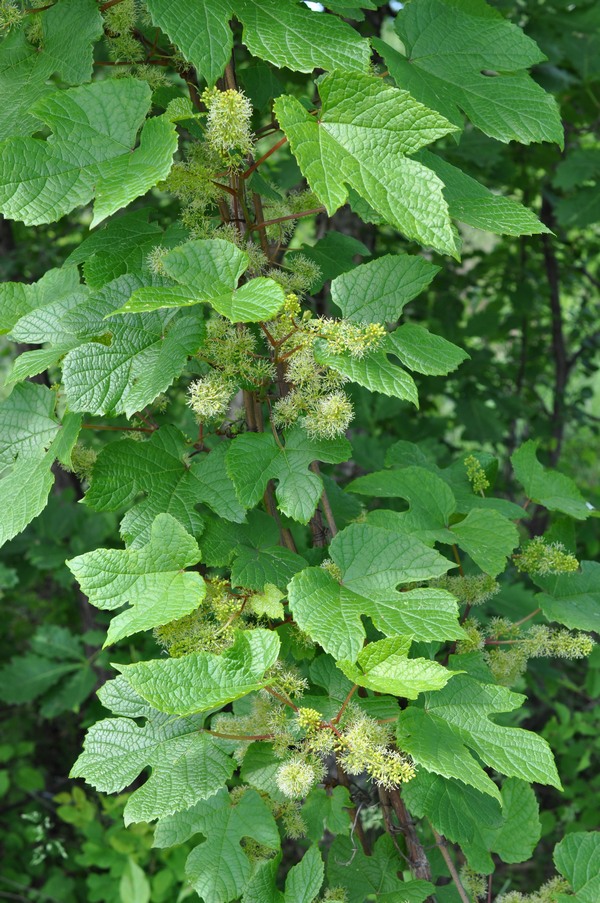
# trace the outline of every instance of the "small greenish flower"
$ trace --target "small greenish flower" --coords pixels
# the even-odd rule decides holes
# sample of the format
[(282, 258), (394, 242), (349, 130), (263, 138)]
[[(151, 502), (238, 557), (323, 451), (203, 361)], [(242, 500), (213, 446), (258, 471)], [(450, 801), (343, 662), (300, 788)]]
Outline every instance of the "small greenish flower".
[(191, 383), (188, 389), (188, 403), (200, 421), (209, 421), (224, 417), (227, 411), (235, 390), (235, 385), (215, 370), (207, 375)]
[(253, 148), (253, 138), (250, 125), (252, 113), (252, 107), (250, 101), (242, 91), (230, 89), (223, 91), (214, 88), (203, 91), (202, 99), (208, 109), (206, 128), (207, 141), (212, 148), (225, 157), (236, 151), (243, 156), (247, 155)]
[(353, 406), (349, 398), (341, 391), (337, 391), (317, 399), (309, 412), (304, 419), (304, 427), (311, 438), (327, 438), (332, 439), (344, 434), (348, 428), (354, 416)]

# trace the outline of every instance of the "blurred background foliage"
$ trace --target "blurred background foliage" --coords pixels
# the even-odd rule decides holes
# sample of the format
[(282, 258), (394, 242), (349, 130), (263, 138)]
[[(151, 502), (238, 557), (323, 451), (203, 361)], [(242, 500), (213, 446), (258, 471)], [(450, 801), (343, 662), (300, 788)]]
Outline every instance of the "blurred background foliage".
[[(386, 450), (401, 438), (416, 443), (443, 467), (470, 449), (492, 453), (499, 460), (499, 491), (513, 499), (507, 461), (511, 453), (530, 436), (540, 440), (544, 461), (573, 476), (589, 504), (599, 508), (598, 449), (600, 414), (600, 3), (565, 0), (495, 0), (494, 4), (537, 41), (549, 59), (534, 70), (534, 77), (560, 101), (566, 134), (564, 153), (554, 145), (502, 145), (467, 126), (459, 144), (448, 138), (445, 155), (483, 183), (516, 197), (535, 210), (555, 235), (500, 239), (464, 227), (462, 262), (432, 259), (443, 267), (430, 288), (408, 307), (408, 317), (467, 349), (471, 358), (448, 378), (423, 377), (420, 382), (421, 409), (356, 387), (353, 391), (357, 416), (350, 434), (354, 452), (347, 479), (383, 466)], [(0, 675), (0, 899), (100, 903), (170, 903), (195, 895), (184, 886), (183, 868), (188, 849), (153, 850), (150, 826), (122, 827), (125, 796), (106, 798), (67, 778), (87, 727), (104, 714), (93, 692), (106, 680), (109, 655), (101, 650), (108, 615), (89, 608), (63, 561), (93, 548), (118, 544), (117, 514), (98, 516), (79, 503), (82, 487), (74, 474), (60, 473), (49, 508), (0, 553), (0, 588), (3, 624), (0, 640), (2, 661), (12, 660)], [(600, 646), (585, 663), (535, 659), (515, 688), (529, 697), (519, 716), (523, 725), (542, 733), (554, 750), (566, 792), (538, 787), (544, 835), (531, 861), (517, 866), (499, 865), (499, 892), (504, 868), (511, 871), (511, 887), (532, 889), (552, 875), (551, 850), (567, 832), (598, 828), (600, 724)], [(357, 260), (400, 250), (420, 252), (390, 228), (364, 224), (346, 207), (330, 219), (301, 220), (292, 243), (319, 260), (326, 282)], [(89, 210), (36, 229), (0, 221), (0, 279), (31, 282), (66, 259), (88, 234)], [(306, 77), (289, 73), (289, 83), (259, 63), (248, 64), (242, 46), (236, 51), (239, 79), (255, 105), (257, 129), (271, 118), (265, 99), (304, 86)], [(597, 559), (600, 552), (598, 521), (592, 518), (569, 533), (559, 518), (549, 525), (542, 514), (531, 523), (534, 534), (547, 528), (581, 559)], [(167, 194), (156, 191), (130, 208), (150, 207), (150, 219), (164, 229), (178, 221), (178, 203)], [(262, 174), (290, 187), (302, 182), (290, 155), (270, 159)], [(366, 35), (389, 34), (389, 5), (366, 11), (358, 28)], [(521, 600), (535, 588), (522, 577), (518, 585), (503, 587), (504, 600), (519, 610)], [(135, 648), (124, 642), (111, 651), (111, 661), (147, 656), (138, 637)], [(0, 394), (15, 347), (0, 344)], [(314, 299), (318, 313), (329, 313), (327, 292), (319, 286)], [(90, 447), (99, 449), (111, 434), (90, 431)], [(155, 91), (155, 101), (166, 104), (173, 94), (167, 83)], [(190, 416), (181, 398), (181, 419)]]

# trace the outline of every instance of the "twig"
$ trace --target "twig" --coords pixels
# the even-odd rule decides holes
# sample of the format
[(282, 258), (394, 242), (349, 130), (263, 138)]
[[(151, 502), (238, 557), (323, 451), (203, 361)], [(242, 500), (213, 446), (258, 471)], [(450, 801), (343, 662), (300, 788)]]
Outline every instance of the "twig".
[(263, 229), (268, 226), (278, 224), (287, 221), (321, 213), (326, 212), (326, 208), (320, 205), (319, 207), (308, 210), (290, 214), (264, 221), (261, 223), (255, 223), (249, 229), (254, 230)]
[(431, 823), (429, 823), (438, 847), (445, 861), (462, 903), (471, 903), (467, 894), (463, 886), (459, 875), (455, 865), (448, 851), (447, 843), (444, 837), (438, 833)]
[[(370, 855), (370, 847), (361, 822), (358, 811), (353, 804), (352, 808), (348, 808), (349, 817), (353, 826), (353, 830), (358, 838), (364, 853), (368, 856)], [(341, 764), (336, 760), (338, 779), (338, 783), (347, 789), (351, 800), (352, 800), (350, 782), (348, 777)]]
[(245, 172), (241, 174), (242, 179), (246, 180), (260, 165), (281, 147), (289, 140), (284, 136), (264, 154), (249, 167)]

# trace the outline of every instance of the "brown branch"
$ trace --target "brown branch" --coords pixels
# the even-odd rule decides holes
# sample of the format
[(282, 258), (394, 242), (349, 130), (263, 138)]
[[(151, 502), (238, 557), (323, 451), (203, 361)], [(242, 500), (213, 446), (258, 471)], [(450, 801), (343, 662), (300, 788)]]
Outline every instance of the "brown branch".
[[(347, 810), (353, 827), (353, 831), (358, 838), (364, 853), (368, 856), (370, 855), (370, 846), (360, 820), (359, 811), (353, 806)], [(338, 783), (346, 788), (353, 804), (349, 778), (340, 763), (336, 760)]]
[[(561, 455), (565, 426), (565, 395), (568, 378), (568, 369), (567, 354), (560, 295), (560, 276), (558, 262), (551, 236), (544, 233), (541, 237), (543, 254), (549, 293), (551, 320), (552, 348), (554, 363), (553, 407), (552, 412), (552, 434), (555, 444), (550, 453), (551, 462), (555, 467)], [(554, 215), (549, 199), (543, 197), (540, 215), (541, 221), (552, 230), (554, 226)]]
[(284, 136), (264, 154), (249, 167), (246, 171), (241, 174), (242, 179), (246, 180), (261, 164), (286, 143), (288, 139)]
[(110, 8), (119, 4), (125, 0), (106, 0), (99, 8), (99, 12), (104, 12)]
[(344, 712), (352, 697), (358, 688), (358, 685), (355, 684), (348, 693), (342, 704), (342, 705), (336, 716), (332, 719), (332, 724), (338, 724)]
[(319, 207), (308, 210), (290, 214), (264, 221), (261, 223), (256, 223), (251, 226), (251, 230), (263, 229), (271, 225), (275, 225), (287, 221), (304, 217), (311, 215), (317, 215), (326, 212), (326, 208), (320, 205)]
[(448, 851), (446, 839), (438, 833), (430, 821), (430, 826), (436, 841), (436, 843), (443, 857), (456, 888), (462, 903), (471, 903), (471, 902), (463, 886), (459, 875), (455, 865)]
[(405, 839), (408, 860), (411, 873), (415, 879), (421, 879), (432, 882), (431, 868), (425, 851), (417, 834), (414, 821), (405, 806), (398, 789), (388, 790), (389, 799)]
[(140, 427), (120, 426), (104, 425), (82, 424), (82, 429), (113, 431), (138, 432), (153, 433), (158, 427)]

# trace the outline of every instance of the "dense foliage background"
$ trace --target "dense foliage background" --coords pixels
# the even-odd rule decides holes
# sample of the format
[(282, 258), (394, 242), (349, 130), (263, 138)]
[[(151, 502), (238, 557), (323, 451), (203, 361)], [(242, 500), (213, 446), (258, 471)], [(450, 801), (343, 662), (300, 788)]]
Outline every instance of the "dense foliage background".
[[(595, 1), (498, 0), (490, 5), (537, 43), (540, 54), (514, 43), (515, 72), (500, 74), (485, 38), (486, 6), (478, 0), (413, 0), (409, 4), (335, 0), (296, 22), (299, 4), (264, 0), (263, 13), (283, 18), (283, 35), (260, 24), (254, 3), (61, 0), (52, 5), (1, 0), (0, 210), (1, 340), (0, 466), (9, 468), (0, 483), (3, 524), (18, 516), (28, 489), (8, 483), (34, 440), (49, 448), (55, 434), (42, 437), (24, 416), (53, 417), (38, 392), (56, 393), (64, 437), (76, 412), (70, 446), (58, 450), (48, 504), (22, 531), (3, 526), (0, 554), (2, 732), (0, 746), (0, 899), (99, 903), (159, 903), (197, 897), (186, 861), (199, 836), (155, 845), (152, 818), (124, 826), (123, 813), (145, 772), (111, 796), (69, 775), (89, 728), (108, 715), (95, 691), (116, 674), (113, 667), (160, 658), (160, 648), (180, 641), (188, 653), (211, 647), (202, 632), (228, 629), (233, 610), (188, 634), (117, 631), (110, 649), (103, 648), (112, 614), (91, 605), (80, 585), (90, 575), (65, 563), (98, 549), (121, 550), (142, 518), (176, 511), (177, 479), (158, 467), (147, 484), (129, 480), (127, 466), (101, 456), (121, 442), (141, 449), (174, 426), (188, 438), (179, 457), (234, 443), (271, 420), (275, 429), (289, 424), (255, 359), (259, 329), (252, 324), (238, 375), (221, 418), (196, 415), (190, 383), (203, 386), (209, 367), (194, 341), (193, 314), (179, 326), (188, 364), (138, 409), (134, 378), (117, 402), (68, 404), (77, 394), (77, 373), (60, 365), (80, 352), (67, 316), (78, 304), (61, 268), (79, 266), (91, 296), (127, 273), (133, 281), (113, 311), (139, 287), (166, 285), (165, 254), (192, 238), (251, 245), (249, 274), (296, 298), (316, 318), (347, 317), (366, 284), (340, 278), (388, 255), (410, 254), (430, 265), (405, 292), (395, 316), (370, 318), (396, 321), (405, 302), (404, 321), (459, 346), (434, 346), (432, 355), (450, 355), (448, 368), (417, 365), (418, 409), (406, 388), (388, 391), (356, 372), (344, 388), (354, 412), (322, 405), (291, 413), (319, 449), (326, 496), (304, 518), (280, 503), (273, 527), (274, 495), (259, 494), (222, 491), (223, 518), (209, 493), (188, 520), (208, 558), (178, 564), (261, 601), (249, 626), (277, 632), (287, 665), (276, 687), (290, 697), (308, 677), (310, 708), (356, 684), (371, 716), (393, 721), (411, 696), (369, 684), (348, 652), (345, 674), (322, 664), (329, 647), (308, 615), (280, 607), (289, 578), (322, 565), (332, 533), (356, 523), (384, 524), (383, 515), (418, 511), (408, 531), (434, 534), (422, 477), (400, 488), (386, 477), (397, 468), (421, 467), (463, 499), (472, 491), (499, 500), (495, 509), (519, 534), (465, 536), (456, 571), (425, 574), (418, 584), (455, 593), (466, 634), (448, 634), (446, 643), (415, 635), (410, 657), (464, 670), (490, 688), (489, 677), (527, 697), (517, 710), (490, 707), (497, 725), (534, 731), (550, 744), (563, 787), (535, 783), (535, 797), (515, 776), (504, 780), (502, 824), (480, 787), (444, 808), (441, 787), (405, 783), (404, 803), (394, 787), (329, 766), (319, 781), (286, 810), (275, 760), (253, 743), (239, 775), (223, 772), (233, 795), (246, 784), (275, 800), (265, 817), (277, 816), (282, 838), (281, 866), (265, 833), (244, 839), (244, 860), (265, 885), (252, 887), (243, 901), (281, 900), (285, 874), (319, 847), (329, 864), (323, 900), (428, 900), (431, 885), (403, 889), (399, 878), (433, 881), (438, 902), (499, 899), (596, 903), (600, 896), (597, 833), (599, 821), (600, 653), (579, 634), (600, 629), (598, 434), (600, 426), (600, 8)], [(428, 150), (419, 152), (450, 190), (459, 169), (492, 193), (456, 181), (447, 229), (404, 228), (351, 184), (350, 205), (324, 197), (302, 152), (299, 134), (320, 101), (314, 78), (331, 69), (361, 70), (362, 38), (373, 39), (372, 79), (405, 89), (460, 130), (431, 126), (438, 164)], [(113, 81), (117, 120), (122, 88), (132, 77), (151, 89), (154, 130), (163, 129), (169, 164), (161, 170), (160, 154), (107, 173), (92, 214), (90, 186), (35, 184), (27, 198), (13, 188), (36, 163), (25, 142), (60, 134), (60, 110), (48, 97)], [(213, 56), (196, 47), (183, 26), (192, 8), (205, 10)], [(309, 903), (322, 889), (314, 875), (296, 873), (304, 891), (285, 884), (285, 903)], [(203, 89), (216, 83), (220, 92), (242, 89), (249, 102), (246, 141), (242, 106), (223, 107)], [(219, 174), (205, 146), (211, 113), (225, 134)], [(441, 62), (441, 73), (405, 62), (411, 40)], [(251, 212), (239, 213), (230, 189), (249, 168)], [(527, 629), (555, 624), (544, 649), (511, 625), (523, 621)], [(64, 146), (85, 167), (86, 141), (67, 131)], [(76, 334), (109, 348), (96, 320)], [(322, 425), (338, 417), (352, 454)], [(224, 707), (241, 724), (251, 713), (243, 700)], [(553, 848), (573, 833), (578, 841), (553, 863)], [(110, 504), (97, 501), (112, 472), (116, 484)], [(502, 205), (501, 195), (523, 203), (536, 217)], [(471, 92), (475, 72), (498, 88)], [(381, 641), (381, 623), (366, 623), (369, 642)], [(164, 492), (142, 515), (133, 502)], [(333, 74), (329, 94), (342, 93), (345, 75)], [(335, 352), (325, 346), (320, 362), (335, 369)], [(236, 215), (266, 226), (237, 230)], [(379, 165), (376, 146), (366, 144), (373, 173)], [(233, 322), (271, 321), (271, 317), (231, 316)], [(326, 341), (349, 343), (334, 325)], [(337, 24), (331, 36), (319, 32), (324, 18)], [(274, 117), (289, 123), (287, 147)], [(243, 354), (223, 330), (228, 354)], [(233, 63), (225, 35), (232, 15)], [(272, 376), (277, 389), (285, 382), (285, 367)], [(31, 116), (37, 102), (55, 115)], [(364, 115), (376, 118), (377, 91)], [(568, 574), (573, 555), (587, 566)], [(141, 125), (147, 111), (125, 111)], [(319, 457), (309, 444), (303, 467)], [(389, 156), (389, 187), (398, 161)], [(156, 557), (167, 539), (157, 533)], [(543, 549), (527, 542), (544, 535)]]

